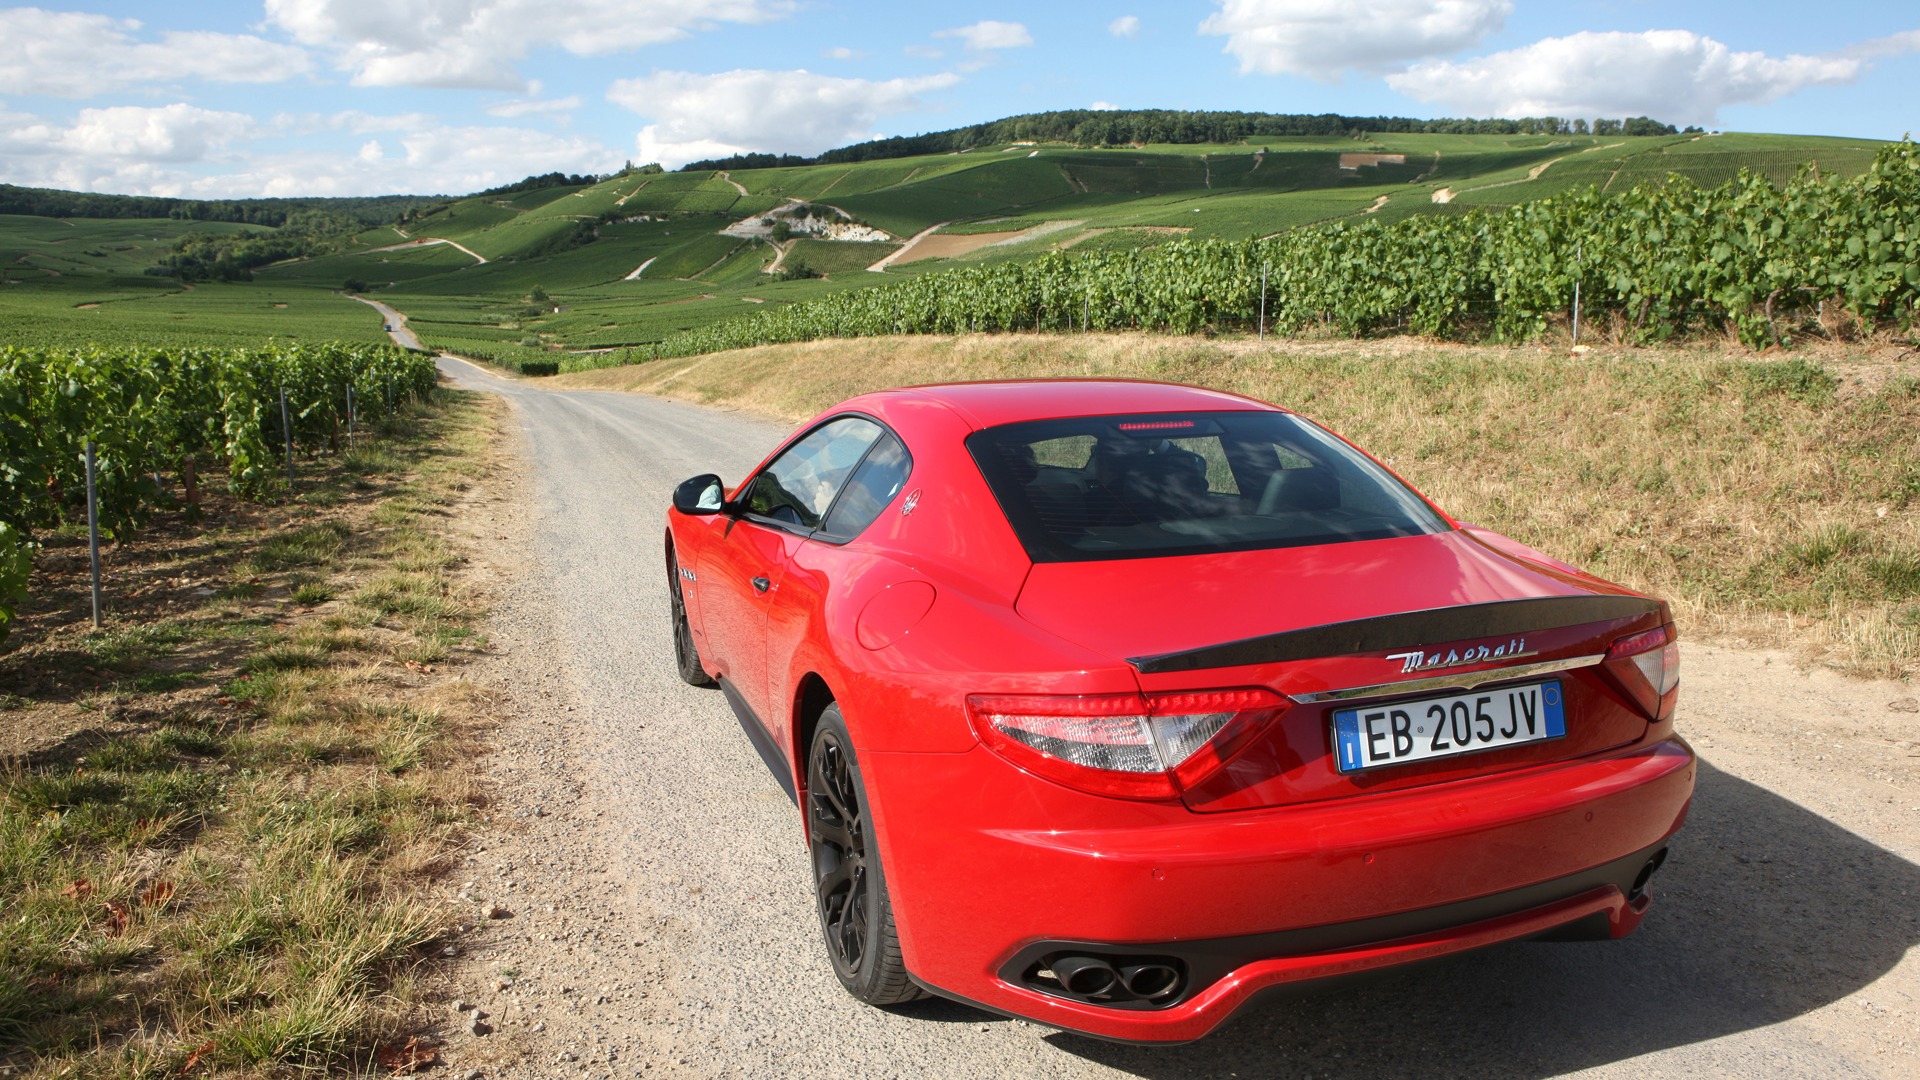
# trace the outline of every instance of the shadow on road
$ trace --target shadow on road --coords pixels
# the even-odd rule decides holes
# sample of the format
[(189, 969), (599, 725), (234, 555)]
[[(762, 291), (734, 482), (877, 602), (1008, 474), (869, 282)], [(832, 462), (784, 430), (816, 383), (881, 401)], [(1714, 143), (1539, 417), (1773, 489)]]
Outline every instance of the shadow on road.
[(1260, 1008), (1197, 1044), (1167, 1048), (1111, 1044), (1065, 1034), (1048, 1036), (1060, 1050), (1140, 1076), (1165, 1078), (1327, 1074), (1550, 1077), (1773, 1025), (1824, 1007), (1875, 982), (1920, 941), (1920, 868), (1763, 789), (1702, 763), (1694, 812), (1656, 886), (1656, 907), (1638, 934), (1622, 941), (1572, 944), (1518, 943), (1358, 985), (1303, 994)]

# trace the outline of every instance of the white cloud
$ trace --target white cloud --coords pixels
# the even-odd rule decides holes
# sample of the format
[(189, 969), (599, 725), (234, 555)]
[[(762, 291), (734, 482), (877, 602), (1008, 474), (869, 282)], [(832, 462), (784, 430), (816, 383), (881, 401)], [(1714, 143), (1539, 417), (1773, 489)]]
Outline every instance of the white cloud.
[(562, 98), (545, 100), (534, 98), (512, 100), (487, 106), (485, 110), (489, 115), (505, 118), (517, 118), (530, 115), (547, 115), (563, 121), (582, 105), (582, 100), (577, 94)]
[(796, 8), (792, 0), (403, 0), (266, 0), (267, 18), (305, 43), (332, 48), (356, 85), (523, 89), (525, 84), (513, 65), (532, 49), (554, 45), (578, 55), (601, 55), (679, 40), (722, 23), (761, 23), (782, 17)]
[(198, 80), (247, 83), (276, 82), (299, 76), (311, 71), (311, 61), (303, 49), (250, 36), (207, 32), (164, 32), (157, 41), (143, 42), (134, 37), (142, 25), (136, 20), (74, 12), (53, 12), (30, 7), (0, 10), (0, 84), (17, 93), (82, 98), (139, 84)]
[(1336, 81), (1343, 71), (1383, 72), (1417, 60), (1453, 53), (1473, 45), (1501, 27), (1512, 8), (1511, 0), (1219, 0), (1220, 9), (1200, 24), (1200, 33), (1227, 37), (1224, 51), (1239, 58), (1241, 72), (1299, 75), (1326, 82)]
[[(177, 104), (154, 108), (86, 109), (68, 126), (0, 108), (0, 173), (11, 182), (76, 190), (205, 198), (367, 195), (403, 192), (464, 193), (556, 169), (576, 173), (608, 173), (618, 168), (625, 154), (593, 139), (513, 127), (444, 126), (436, 119), (416, 114), (386, 117), (357, 113), (281, 116), (264, 125), (247, 116)], [(325, 132), (354, 136), (379, 132), (382, 137), (328, 147)], [(295, 152), (270, 148), (290, 133), (306, 135)]]
[(961, 39), (968, 48), (976, 50), (990, 50), (1029, 46), (1035, 43), (1024, 24), (985, 20), (975, 24), (938, 31), (932, 36), (944, 38), (949, 37)]
[(1092, 103), (1089, 108), (1094, 111), (1117, 111), (1119, 106), (1108, 101), (1100, 100)]
[(856, 59), (866, 56), (866, 52), (845, 46), (835, 46), (822, 51), (821, 55), (823, 58), (843, 61)]
[(392, 114), (370, 114), (355, 109), (331, 113), (278, 114), (272, 119), (270, 127), (274, 135), (285, 137), (300, 137), (333, 132), (343, 132), (355, 135), (402, 132), (434, 126), (440, 122), (436, 117), (422, 113)]
[(1387, 80), (1395, 90), (1464, 115), (1599, 117), (1648, 116), (1678, 124), (1713, 124), (1719, 110), (1731, 104), (1765, 104), (1810, 86), (1852, 83), (1868, 66), (1867, 60), (1847, 52), (1816, 56), (1794, 55), (1775, 57), (1759, 52), (1736, 52), (1721, 42), (1682, 29), (1639, 33), (1587, 32), (1539, 41), (1525, 47), (1455, 63), (1435, 61), (1418, 65)]
[(922, 44), (910, 44), (903, 47), (903, 52), (907, 55), (922, 59), (935, 60), (942, 58), (945, 54), (942, 50)]
[(59, 144), (65, 151), (97, 158), (120, 158), (150, 163), (198, 162), (205, 159), (214, 151), (255, 136), (260, 127), (246, 114), (213, 111), (178, 103), (160, 107), (121, 106), (81, 110), (73, 126), (60, 135)]
[(1841, 55), (1871, 59), (1920, 51), (1920, 30), (1911, 30), (1864, 42), (1841, 51)]
[(0, 106), (0, 172), (13, 182), (78, 190), (178, 195), (188, 178), (180, 167), (215, 159), (226, 161), (233, 157), (228, 148), (258, 135), (261, 130), (250, 116), (207, 110), (179, 103), (162, 107), (119, 107), (82, 110), (71, 124), (64, 126), (24, 114), (8, 114)]
[(1113, 36), (1125, 38), (1132, 38), (1137, 35), (1140, 27), (1140, 21), (1138, 17), (1133, 15), (1126, 15), (1115, 19), (1107, 25), (1108, 32)]
[(954, 74), (876, 81), (820, 75), (805, 71), (740, 70), (710, 75), (668, 71), (616, 82), (607, 93), (610, 100), (654, 121), (637, 133), (638, 158), (674, 167), (691, 160), (754, 151), (812, 154), (833, 147), (876, 137), (871, 127), (880, 116), (919, 108), (918, 94), (949, 88), (961, 80)]

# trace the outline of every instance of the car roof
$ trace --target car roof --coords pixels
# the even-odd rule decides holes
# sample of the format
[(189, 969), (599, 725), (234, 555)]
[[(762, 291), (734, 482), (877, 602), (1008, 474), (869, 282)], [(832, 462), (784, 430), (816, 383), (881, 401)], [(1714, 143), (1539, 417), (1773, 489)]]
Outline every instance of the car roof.
[(1211, 411), (1286, 411), (1270, 404), (1235, 394), (1182, 385), (1139, 380), (1111, 379), (1033, 379), (936, 384), (876, 392), (844, 403), (841, 409), (858, 409), (867, 404), (884, 411), (884, 399), (906, 397), (938, 402), (959, 413), (975, 430), (1031, 420), (1123, 414)]

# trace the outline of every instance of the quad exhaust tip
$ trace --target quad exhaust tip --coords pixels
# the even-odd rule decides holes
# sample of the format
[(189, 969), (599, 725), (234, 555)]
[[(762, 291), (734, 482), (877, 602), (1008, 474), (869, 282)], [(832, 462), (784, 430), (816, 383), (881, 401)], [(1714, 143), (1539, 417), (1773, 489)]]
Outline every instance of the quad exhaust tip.
[(1110, 996), (1120, 984), (1120, 975), (1107, 961), (1089, 957), (1068, 956), (1061, 958), (1052, 964), (1053, 974), (1063, 988), (1076, 997), (1092, 999)]
[(1157, 1002), (1173, 995), (1180, 987), (1182, 981), (1179, 971), (1166, 963), (1148, 962), (1125, 966), (1120, 969), (1121, 981), (1128, 991), (1141, 1000)]
[(1629, 902), (1638, 904), (1647, 899), (1650, 881), (1656, 872), (1662, 867), (1668, 856), (1668, 849), (1663, 847), (1652, 855), (1638, 873), (1626, 895)]
[(1030, 988), (1084, 1002), (1128, 1008), (1154, 1007), (1173, 1003), (1187, 984), (1184, 967), (1178, 960), (1166, 957), (1109, 957), (1063, 953), (1050, 956), (1030, 968), (1024, 980)]

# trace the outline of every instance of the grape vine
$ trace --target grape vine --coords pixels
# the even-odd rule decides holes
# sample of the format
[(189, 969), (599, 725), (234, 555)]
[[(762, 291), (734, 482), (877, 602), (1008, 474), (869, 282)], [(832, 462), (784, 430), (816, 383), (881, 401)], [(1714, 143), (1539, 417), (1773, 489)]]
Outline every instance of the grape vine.
[(1186, 334), (1250, 329), (1258, 318), (1265, 270), (1267, 327), (1278, 332), (1329, 330), (1357, 336), (1405, 332), (1462, 340), (1523, 341), (1539, 337), (1570, 313), (1578, 281), (1584, 320), (1613, 326), (1625, 339), (1641, 343), (1727, 330), (1755, 348), (1783, 340), (1808, 318), (1842, 312), (1869, 328), (1912, 325), (1920, 311), (1920, 149), (1910, 140), (1884, 147), (1870, 171), (1859, 177), (1804, 175), (1782, 188), (1751, 172), (1711, 189), (1678, 177), (1610, 196), (1591, 189), (1500, 210), (1417, 216), (1391, 224), (1342, 222), (1259, 240), (1170, 242), (1148, 250), (1049, 254), (1038, 259), (928, 274), (895, 285), (850, 290), (681, 333), (633, 356), (644, 359), (819, 338), (892, 334), (1144, 329)]
[(49, 350), (0, 347), (0, 633), (4, 630), (24, 583), (33, 531), (85, 518), (85, 444), (96, 446), (96, 485), (100, 528), (109, 536), (122, 534), (172, 499), (160, 477), (178, 476), (189, 502), (195, 502), (202, 470), (224, 468), (229, 489), (248, 498), (271, 494), (283, 483), (278, 465), (284, 444), (278, 401), (285, 388), (295, 447), (338, 446), (347, 422), (347, 387), (353, 388), (357, 416), (376, 420), (400, 401), (430, 393), (437, 379), (433, 359), (387, 346), (324, 343), (242, 350), (123, 348)]

